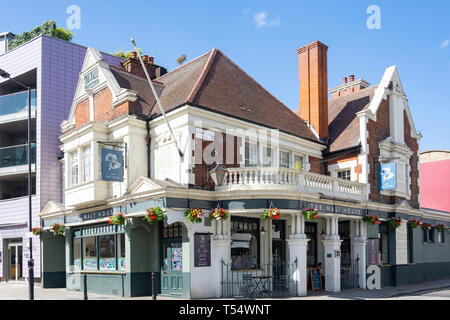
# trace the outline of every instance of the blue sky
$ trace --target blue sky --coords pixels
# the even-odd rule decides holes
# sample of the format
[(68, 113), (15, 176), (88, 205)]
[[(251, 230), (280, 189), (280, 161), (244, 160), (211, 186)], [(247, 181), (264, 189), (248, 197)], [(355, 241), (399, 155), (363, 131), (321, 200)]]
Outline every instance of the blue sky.
[[(8, 14), (1, 13), (0, 32), (7, 30), (17, 34), (29, 30), (47, 20), (55, 20), (58, 25), (65, 27), (70, 14), (66, 12), (70, 4), (80, 7), (81, 28), (72, 30), (75, 34), (73, 42), (111, 53), (121, 50), (127, 51), (132, 49), (129, 39), (133, 36), (144, 53), (155, 57), (155, 62), (171, 70), (177, 67), (176, 58), (184, 53), (191, 60), (216, 46), (280, 100), (292, 109), (298, 109), (298, 70), (296, 48), (318, 39), (328, 46), (328, 76), (329, 88), (339, 85), (344, 77), (352, 74), (373, 84), (377, 84), (388, 66), (397, 65), (407, 96), (416, 127), (423, 135), (420, 145), (421, 151), (433, 149), (450, 149), (450, 91), (448, 87), (450, 82), (450, 0), (412, 1), (382, 1), (378, 0), (330, 1), (180, 1), (102, 1), (98, 0), (42, 1), (2, 1), (0, 6), (7, 9)], [(380, 9), (381, 29), (369, 29), (366, 22), (372, 14), (366, 12), (370, 5), (377, 5)]]

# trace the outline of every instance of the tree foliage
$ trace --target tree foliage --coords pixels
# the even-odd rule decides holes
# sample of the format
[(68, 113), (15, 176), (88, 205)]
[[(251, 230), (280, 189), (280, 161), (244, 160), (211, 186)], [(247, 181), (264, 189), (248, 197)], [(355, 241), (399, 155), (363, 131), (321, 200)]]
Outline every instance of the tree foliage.
[(23, 44), (24, 43), (29, 41), (40, 35), (45, 35), (53, 37), (67, 41), (69, 41), (73, 38), (74, 34), (67, 29), (65, 30), (60, 27), (56, 27), (55, 21), (47, 21), (41, 25), (36, 27), (30, 31), (22, 33), (18, 35), (10, 41), (8, 47), (8, 51)]

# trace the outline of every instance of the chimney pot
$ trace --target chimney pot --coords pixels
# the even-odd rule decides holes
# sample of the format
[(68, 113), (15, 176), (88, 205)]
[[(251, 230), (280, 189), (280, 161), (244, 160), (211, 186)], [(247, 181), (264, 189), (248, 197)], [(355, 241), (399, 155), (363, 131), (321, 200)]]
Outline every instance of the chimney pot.
[(148, 62), (151, 64), (155, 63), (154, 62), (154, 57), (148, 57)]
[(354, 75), (350, 75), (349, 78), (349, 79), (350, 82), (354, 81), (354, 77), (356, 77)]
[(347, 79), (345, 76), (343, 79), (343, 84), (346, 84), (347, 83)]
[(132, 59), (136, 59), (137, 57), (137, 52), (132, 52), (131, 55)]
[(148, 55), (143, 55), (143, 61), (146, 63), (148, 63)]

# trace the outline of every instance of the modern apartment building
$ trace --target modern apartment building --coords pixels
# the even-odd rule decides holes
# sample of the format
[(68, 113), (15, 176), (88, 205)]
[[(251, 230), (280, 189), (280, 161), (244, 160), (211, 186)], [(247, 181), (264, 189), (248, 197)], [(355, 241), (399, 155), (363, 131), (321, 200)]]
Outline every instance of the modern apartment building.
[[(58, 159), (60, 155), (59, 144), (60, 129), (59, 125), (62, 120), (67, 118), (86, 51), (85, 47), (69, 42), (43, 35), (39, 36), (12, 50), (6, 51), (8, 41), (13, 36), (10, 32), (0, 34), (0, 68), (9, 73), (12, 78), (32, 88), (32, 131), (31, 135), (32, 149), (32, 227), (40, 226), (39, 212), (49, 200), (61, 201), (61, 165)], [(0, 277), (2, 281), (24, 281), (28, 276), (27, 262), (29, 257), (28, 244), (28, 192), (27, 177), (28, 173), (27, 148), (28, 93), (25, 89), (12, 80), (0, 78), (0, 250)], [(40, 279), (40, 240), (33, 238), (34, 277)], [(104, 55), (111, 64), (117, 64), (120, 60), (114, 56)]]

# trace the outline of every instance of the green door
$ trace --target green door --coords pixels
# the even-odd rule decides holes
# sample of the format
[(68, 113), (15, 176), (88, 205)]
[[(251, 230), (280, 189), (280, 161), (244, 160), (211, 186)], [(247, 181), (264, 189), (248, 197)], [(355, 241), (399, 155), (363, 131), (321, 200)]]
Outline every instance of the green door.
[(181, 240), (175, 240), (169, 241), (171, 240), (162, 240), (162, 256), (161, 281), (161, 294), (174, 295), (183, 295), (183, 280), (182, 261), (183, 255), (182, 248), (182, 244)]

